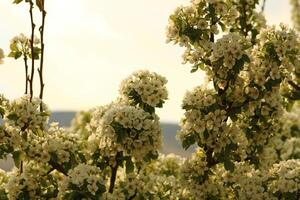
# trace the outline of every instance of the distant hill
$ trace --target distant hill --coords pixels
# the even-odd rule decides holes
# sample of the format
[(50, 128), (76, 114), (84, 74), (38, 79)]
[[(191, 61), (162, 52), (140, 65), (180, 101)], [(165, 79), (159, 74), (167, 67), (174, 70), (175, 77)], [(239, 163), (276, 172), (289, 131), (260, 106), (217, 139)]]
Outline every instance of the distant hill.
[[(162, 153), (167, 154), (172, 153), (186, 157), (190, 156), (193, 151), (193, 148), (191, 148), (187, 151), (184, 150), (181, 145), (176, 139), (176, 133), (179, 129), (178, 125), (170, 123), (162, 123), (161, 126), (162, 126), (163, 134), (163, 147), (161, 151)], [(50, 118), (49, 122), (59, 122), (60, 126), (65, 127), (71, 126), (70, 125), (70, 123), (74, 116), (75, 116), (75, 112), (53, 112)], [(8, 160), (0, 160), (0, 168), (7, 170), (11, 169), (13, 165), (13, 161), (10, 159)], [(1, 125), (1, 120), (0, 123)]]

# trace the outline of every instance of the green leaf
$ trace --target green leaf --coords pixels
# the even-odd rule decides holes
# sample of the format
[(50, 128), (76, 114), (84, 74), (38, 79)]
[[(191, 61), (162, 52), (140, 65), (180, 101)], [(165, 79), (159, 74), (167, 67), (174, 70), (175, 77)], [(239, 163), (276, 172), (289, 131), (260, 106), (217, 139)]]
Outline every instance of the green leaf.
[(186, 151), (191, 145), (195, 144), (196, 141), (195, 140), (194, 135), (188, 135), (190, 136), (186, 136), (183, 140), (182, 142), (182, 146)]
[(50, 113), (48, 112), (42, 112), (39, 114), (43, 117), (50, 116)]
[(245, 62), (250, 63), (251, 61), (248, 55), (244, 54), (243, 53), (242, 58), (244, 61)]
[[(96, 195), (100, 197), (105, 191), (106, 193), (106, 189), (105, 185), (100, 184), (96, 185), (98, 186), (98, 190), (96, 194)], [(100, 199), (102, 198), (97, 198)]]
[(3, 118), (5, 113), (4, 107), (3, 109), (0, 105), (0, 114), (1, 118)]
[(193, 73), (194, 73), (198, 70), (198, 66), (196, 65), (194, 66), (193, 66), (190, 72)]
[(16, 51), (14, 52), (19, 51), (18, 46), (17, 48), (17, 44), (18, 43), (14, 42), (10, 44), (10, 50), (12, 51)]
[(126, 172), (127, 174), (133, 172), (134, 170), (134, 164), (131, 159), (130, 156), (126, 161)]
[(220, 22), (219, 23), (219, 24), (223, 32), (226, 30), (226, 27), (224, 23)]
[(161, 108), (162, 108), (164, 103), (166, 102), (162, 100), (156, 105), (156, 107)]
[(22, 52), (18, 51), (16, 52), (15, 53), (14, 58), (17, 59), (21, 57), (22, 56)]
[(14, 0), (13, 4), (14, 2), (14, 4), (18, 4), (22, 2), (24, 0)]
[(15, 51), (14, 53), (13, 51), (9, 53), (8, 56), (9, 57), (10, 57), (14, 58), (15, 56)]
[(20, 151), (16, 151), (12, 153), (14, 162), (16, 167), (20, 168), (18, 167), (20, 167), (21, 159), (22, 152)]
[(142, 159), (146, 162), (151, 162), (149, 161), (154, 160), (158, 158), (158, 152), (151, 152), (153, 151), (150, 152)]
[(227, 171), (233, 172), (235, 167), (234, 163), (230, 160), (229, 159), (225, 159), (224, 162), (224, 166)]
[(14, 120), (14, 121), (18, 119), (18, 117), (15, 113), (11, 113), (6, 117), (10, 120)]
[(283, 196), (285, 200), (298, 200), (297, 193), (297, 192), (292, 193), (290, 192), (286, 192), (288, 193), (284, 193)]
[(18, 51), (13, 51), (9, 53), (8, 56), (9, 57), (11, 57), (17, 59), (21, 57), (22, 56), (22, 52)]

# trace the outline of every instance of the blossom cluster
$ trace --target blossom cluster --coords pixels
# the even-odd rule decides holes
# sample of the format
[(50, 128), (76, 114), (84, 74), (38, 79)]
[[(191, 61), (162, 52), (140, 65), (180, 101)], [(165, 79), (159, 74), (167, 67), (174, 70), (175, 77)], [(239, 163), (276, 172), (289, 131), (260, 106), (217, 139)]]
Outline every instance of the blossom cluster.
[(231, 185), (232, 191), (232, 192), (235, 191), (235, 194), (234, 194), (232, 199), (267, 199), (271, 200), (272, 199), (269, 194), (265, 187), (264, 183), (266, 180), (267, 176), (259, 170), (256, 170), (254, 166), (246, 162), (237, 162), (235, 163), (236, 167), (234, 171), (235, 172), (230, 172), (220, 169), (217, 171), (219, 180), (225, 184)]
[[(7, 124), (14, 127), (19, 128), (23, 131), (27, 129), (29, 129), (33, 131), (38, 129), (43, 130), (45, 129), (48, 122), (49, 115), (50, 115), (47, 107), (44, 103), (43, 104), (39, 98), (33, 98), (31, 101), (29, 96), (25, 95), (20, 98), (16, 100), (10, 102), (7, 106), (4, 121)], [(40, 108), (41, 102), (43, 105), (44, 111), (40, 113)]]
[(0, 126), (0, 142), (1, 146), (0, 147), (0, 158), (6, 158), (6, 156), (14, 151), (14, 149), (20, 149), (23, 144), (23, 140), (20, 134), (21, 130), (12, 126), (8, 126), (4, 125), (2, 126)]
[(206, 89), (205, 87), (199, 86), (190, 91), (187, 91), (183, 99), (182, 107), (185, 109), (190, 109), (192, 108), (202, 110), (206, 110), (211, 106), (213, 106), (216, 102), (216, 93), (214, 90), (210, 89)]
[(5, 184), (6, 191), (8, 195), (8, 199), (16, 200), (17, 199), (31, 199), (36, 200), (41, 199), (54, 198), (56, 195), (57, 185), (53, 184), (53, 180), (56, 178), (51, 175), (46, 173), (48, 168), (44, 166), (34, 162), (28, 162), (22, 167), (24, 168), (22, 173), (17, 169), (15, 169), (9, 173), (9, 179), (6, 185)]
[(79, 137), (83, 140), (87, 139), (90, 134), (88, 127), (90, 124), (92, 116), (93, 111), (92, 109), (88, 111), (81, 111), (75, 114), (75, 117), (72, 119), (71, 123), (70, 132), (76, 133)]
[(242, 158), (244, 153), (243, 147), (244, 149), (247, 145), (247, 140), (238, 127), (231, 124), (227, 123), (227, 113), (225, 110), (221, 109), (217, 102), (217, 97), (216, 93), (212, 90), (201, 87), (196, 87), (193, 91), (187, 92), (184, 98), (183, 103), (183, 107), (186, 111), (181, 121), (181, 130), (177, 133), (177, 137), (182, 141), (184, 149), (190, 146), (195, 143), (203, 147), (205, 145), (210, 148), (214, 150), (215, 153), (221, 153), (228, 145), (233, 144), (237, 144), (240, 146), (236, 150), (241, 154)]
[(137, 161), (141, 161), (147, 154), (151, 153), (155, 153), (157, 149), (159, 149), (161, 145), (161, 130), (158, 118), (159, 117), (153, 114), (152, 115), (139, 108), (133, 106), (123, 105), (117, 105), (119, 104), (113, 106), (107, 110), (99, 121), (100, 122), (96, 130), (95, 135), (90, 135), (89, 141), (91, 137), (93, 138), (97, 138), (99, 142), (98, 146), (102, 151), (105, 156), (111, 156), (115, 155), (119, 152), (123, 152), (125, 155), (129, 155), (134, 157)]
[(5, 199), (7, 196), (6, 189), (5, 187), (8, 181), (9, 177), (7, 174), (7, 172), (3, 171), (5, 170), (0, 169), (0, 199)]
[[(174, 13), (169, 18), (169, 25), (167, 31), (167, 41), (174, 41), (174, 43), (178, 43), (182, 46), (191, 47), (191, 44), (198, 43), (199, 45), (199, 49), (202, 54), (205, 54), (205, 50), (211, 49), (209, 43), (204, 44), (202, 41), (207, 41), (211, 34), (218, 34), (221, 29), (225, 30), (227, 28), (227, 24), (233, 23), (238, 14), (236, 9), (232, 5), (229, 1), (222, 1), (224, 0), (216, 1), (193, 0), (191, 6), (180, 7), (176, 9)], [(201, 43), (197, 42), (201, 40)]]
[(176, 200), (183, 199), (188, 199), (186, 193), (181, 186), (180, 179), (179, 180), (181, 166), (184, 160), (177, 156), (171, 154), (167, 156), (160, 155), (158, 159), (152, 161), (137, 172), (137, 171), (128, 174), (122, 173), (118, 179), (119, 181), (113, 193), (109, 194), (105, 194), (104, 199), (108, 200), (121, 199), (119, 200), (128, 199), (172, 199)]
[(148, 70), (141, 70), (143, 71), (138, 71), (134, 73), (130, 76), (124, 80), (122, 82), (120, 86), (120, 92), (121, 98), (133, 105), (138, 105), (142, 108), (147, 110), (147, 106), (156, 107), (162, 107), (163, 103), (167, 100), (168, 95), (166, 87), (167, 80), (162, 76), (156, 73), (147, 71)]
[(11, 51), (8, 56), (8, 57), (12, 57), (16, 59), (20, 58), (22, 56), (26, 59), (32, 58), (37, 59), (39, 58), (39, 55), (41, 50), (39, 46), (40, 42), (40, 39), (35, 36), (34, 38), (33, 45), (33, 56), (30, 54), (32, 54), (31, 47), (31, 38), (27, 37), (22, 33), (17, 36), (14, 37), (10, 42), (10, 51)]
[(191, 158), (183, 163), (181, 170), (181, 179), (180, 177), (181, 182), (187, 190), (188, 196), (193, 199), (209, 199), (213, 198), (220, 199), (225, 198), (228, 193), (224, 192), (225, 188), (222, 183), (217, 180), (215, 176), (211, 176), (212, 170), (208, 164), (206, 153), (202, 148), (198, 148)]
[(224, 71), (228, 71), (233, 68), (233, 67), (236, 63), (237, 60), (241, 58), (244, 54), (246, 54), (245, 50), (249, 45), (249, 43), (246, 38), (237, 33), (230, 33), (226, 35), (216, 41), (213, 45), (213, 51), (211, 57), (212, 62), (216, 62), (220, 60), (220, 59), (224, 59), (224, 67), (228, 70), (224, 70)]
[(77, 144), (78, 138), (74, 134), (67, 132), (64, 128), (60, 128), (57, 123), (52, 123), (42, 136), (29, 135), (29, 139), (28, 144), (26, 148), (26, 155), (29, 160), (35, 160), (38, 162), (53, 165), (60, 165), (65, 173), (71, 168), (73, 164), (78, 162), (77, 154), (79, 153), (79, 147)]
[(59, 183), (59, 188), (58, 199), (74, 199), (78, 198), (91, 199), (99, 199), (106, 190), (106, 182), (105, 177), (102, 177), (100, 169), (95, 166), (84, 164), (80, 164), (68, 172), (68, 176), (63, 178)]
[(289, 79), (293, 78), (290, 76), (294, 73), (297, 66), (293, 63), (299, 63), (299, 57), (300, 53), (299, 48), (299, 40), (297, 35), (294, 30), (290, 29), (283, 25), (281, 25), (278, 31), (274, 26), (264, 29), (258, 36), (259, 42), (257, 46), (256, 45), (257, 50), (253, 52), (253, 56), (256, 57), (254, 65), (249, 66), (250, 73), (249, 78), (259, 87), (265, 86), (267, 90), (271, 91), (270, 90), (270, 86), (276, 86), (285, 78)]
[(290, 198), (297, 199), (299, 191), (300, 183), (299, 177), (300, 169), (300, 164), (299, 160), (289, 159), (291, 160), (282, 161), (278, 163), (273, 165), (273, 167), (269, 169), (268, 176), (268, 180), (269, 178), (268, 184), (269, 192), (273, 194), (273, 196), (277, 197), (278, 198), (285, 197), (285, 198), (289, 196)]

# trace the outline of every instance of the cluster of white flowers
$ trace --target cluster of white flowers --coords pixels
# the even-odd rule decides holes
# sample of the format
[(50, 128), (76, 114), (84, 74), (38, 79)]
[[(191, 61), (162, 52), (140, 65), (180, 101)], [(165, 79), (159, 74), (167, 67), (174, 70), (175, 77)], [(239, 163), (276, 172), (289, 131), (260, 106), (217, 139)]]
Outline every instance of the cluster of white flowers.
[(7, 195), (6, 190), (6, 185), (8, 181), (9, 177), (7, 173), (8, 172), (3, 171), (5, 170), (0, 169), (0, 199), (5, 199), (6, 195)]
[(40, 108), (41, 100), (37, 98), (33, 98), (30, 102), (30, 97), (26, 95), (24, 96), (11, 102), (7, 106), (6, 112), (5, 115), (4, 122), (9, 125), (17, 128), (17, 127), (24, 131), (27, 129), (29, 130), (29, 129), (33, 131), (38, 129), (43, 130), (45, 129), (48, 122), (49, 115), (50, 115), (47, 107), (44, 103), (43, 106), (44, 111), (40, 113)]
[(161, 174), (157, 174), (154, 172), (146, 173), (142, 171), (138, 174), (127, 175), (125, 181), (120, 183), (119, 188), (117, 188), (116, 192), (121, 191), (128, 198), (123, 199), (129, 199), (133, 196), (137, 197), (134, 199), (179, 199), (181, 195), (180, 189), (179, 191), (180, 186), (178, 180), (173, 176), (168, 176)]
[(76, 133), (82, 140), (86, 140), (90, 134), (90, 132), (88, 129), (88, 127), (90, 123), (92, 117), (91, 116), (93, 112), (93, 109), (92, 109), (88, 111), (81, 111), (77, 113), (76, 114), (74, 118), (72, 119), (71, 123), (70, 132)]
[(264, 181), (266, 181), (267, 176), (259, 170), (257, 170), (251, 165), (245, 162), (237, 162), (235, 163), (236, 167), (234, 171), (235, 172), (229, 172), (222, 169), (217, 171), (218, 175), (218, 178), (225, 184), (231, 185), (232, 188), (234, 192), (233, 198), (231, 199), (254, 199), (252, 200), (259, 199), (266, 199), (271, 200), (272, 198), (270, 197), (268, 192), (264, 186)]
[(230, 27), (235, 21), (238, 16), (238, 13), (236, 8), (231, 1), (227, 1), (223, 0), (215, 1), (193, 0), (190, 6), (180, 7), (176, 9), (174, 13), (169, 18), (169, 25), (167, 31), (167, 42), (173, 41), (176, 45), (178, 42), (180, 46), (187, 47), (183, 55), (183, 62), (184, 64), (188, 62), (194, 65), (192, 71), (196, 71), (200, 68), (204, 70), (209, 74), (211, 74), (211, 62), (209, 58), (213, 49), (215, 35), (219, 34), (221, 29), (224, 31), (230, 28)]
[(300, 31), (300, 14), (299, 12), (300, 8), (300, 4), (299, 0), (290, 0), (290, 1), (292, 8), (292, 19), (294, 23), (295, 28), (299, 31)]
[(5, 57), (3, 49), (0, 48), (0, 64), (3, 64), (4, 61), (3, 60)]
[(270, 91), (268, 84), (276, 84), (276, 80), (291, 79), (292, 72), (295, 72), (295, 63), (299, 63), (299, 57), (300, 53), (299, 48), (299, 40), (297, 35), (294, 30), (290, 29), (283, 25), (281, 25), (278, 31), (275, 26), (269, 27), (262, 30), (258, 37), (259, 42), (253, 51), (253, 55), (256, 59), (253, 65), (249, 66), (249, 72), (250, 80), (253, 80), (255, 84), (261, 87), (264, 86)]
[(283, 146), (280, 152), (281, 156), (280, 154), (282, 160), (295, 159), (300, 159), (300, 138), (294, 138), (296, 137), (292, 138), (291, 138), (285, 141)]
[[(220, 0), (216, 1), (192, 0), (192, 4), (190, 6), (182, 7), (177, 8), (174, 13), (170, 16), (169, 21), (169, 26), (167, 30), (167, 35), (168, 41), (174, 41), (174, 43), (178, 43), (182, 46), (191, 47), (189, 45), (202, 40), (208, 40), (210, 34), (218, 34), (221, 26), (222, 29), (227, 29), (226, 25), (234, 22), (237, 16), (237, 12), (235, 8), (231, 4), (229, 1)], [(203, 17), (206, 16), (210, 16), (214, 15), (215, 19), (213, 20), (209, 17)], [(205, 51), (205, 47), (200, 44), (201, 48), (202, 46)], [(211, 13), (212, 9), (215, 12)]]
[(29, 162), (22, 167), (24, 168), (22, 173), (16, 169), (9, 173), (9, 179), (5, 187), (8, 194), (8, 199), (13, 200), (22, 199), (45, 200), (52, 197), (56, 197), (55, 192), (57, 190), (57, 186), (53, 182), (54, 177), (48, 174), (47, 173), (47, 167), (41, 165), (33, 162)]
[(29, 135), (28, 145), (26, 149), (26, 154), (29, 159), (44, 163), (56, 163), (62, 166), (69, 163), (74, 163), (76, 158), (75, 157), (79, 150), (77, 143), (79, 138), (75, 135), (66, 131), (64, 128), (60, 128), (57, 123), (52, 123), (48, 129), (45, 132), (43, 136)]
[[(22, 33), (17, 36), (14, 37), (10, 42), (10, 49), (11, 51), (8, 56), (17, 59), (21, 57), (22, 55), (27, 59), (32, 57), (31, 54), (32, 54), (31, 49), (31, 38), (27, 37)], [(33, 53), (34, 51), (34, 59), (38, 58), (39, 52), (40, 54), (40, 48), (37, 46), (40, 44), (40, 40), (39, 38), (35, 36), (33, 44), (34, 46)]]
[(280, 126), (281, 126), (281, 135), (287, 138), (295, 137), (299, 137), (300, 135), (300, 105), (295, 105), (291, 108), (293, 109), (289, 112), (286, 112), (283, 118), (282, 118)]
[(181, 167), (183, 163), (184, 163), (186, 159), (177, 155), (171, 153), (171, 154), (166, 155), (162, 154), (159, 155), (158, 159), (154, 161), (145, 167), (144, 170), (147, 173), (157, 173), (157, 175), (162, 174), (168, 176), (180, 177)]
[[(190, 92), (187, 92), (183, 101), (183, 107), (186, 111), (180, 125), (182, 129), (177, 133), (177, 137), (183, 142), (185, 149), (186, 148), (195, 143), (198, 143), (198, 145), (206, 145), (214, 150), (214, 152), (219, 153), (230, 143), (239, 144), (239, 148), (237, 151), (240, 153), (244, 152), (243, 148), (247, 147), (247, 140), (240, 130), (235, 126), (231, 124), (227, 123), (227, 112), (224, 110), (218, 109), (218, 105), (216, 101), (217, 96), (213, 90), (205, 89), (201, 87), (197, 87)], [(186, 142), (187, 146), (185, 146)]]
[(182, 197), (187, 197), (184, 192), (179, 179), (181, 166), (184, 160), (181, 157), (171, 154), (167, 156), (162, 155), (156, 160), (152, 161), (137, 172), (135, 172), (128, 174), (122, 173), (118, 179), (119, 181), (113, 193), (106, 193), (104, 199), (108, 200), (112, 200), (119, 199), (117, 200), (130, 199), (171, 199), (175, 200), (184, 199), (188, 199)]
[(189, 182), (195, 182), (200, 184), (204, 182), (206, 179), (210, 170), (207, 165), (206, 155), (205, 151), (201, 148), (198, 148), (195, 153), (194, 152), (192, 156), (190, 159), (186, 160), (182, 166), (182, 169), (181, 174), (184, 180), (186, 180)]
[(120, 92), (121, 98), (133, 105), (138, 105), (143, 108), (141, 104), (145, 104), (152, 107), (162, 107), (163, 103), (167, 100), (168, 94), (167, 90), (165, 86), (167, 82), (166, 78), (154, 72), (150, 72), (146, 70), (141, 70), (143, 71), (138, 71), (134, 73), (130, 76), (124, 80), (122, 82), (120, 86)]
[(243, 55), (247, 55), (246, 51), (245, 50), (250, 47), (250, 42), (244, 37), (237, 33), (230, 33), (226, 35), (225, 35), (221, 38), (217, 40), (217, 42), (213, 44), (213, 50), (212, 54), (210, 58), (213, 63), (217, 63), (220, 62), (220, 59), (223, 59), (223, 65), (221, 66), (217, 65), (216, 67), (219, 67), (216, 76), (222, 79), (226, 79), (231, 70), (233, 70), (234, 67), (237, 61), (242, 58)]
[(226, 112), (223, 110), (217, 110), (210, 112), (207, 114), (202, 113), (201, 111), (194, 110), (190, 110), (185, 112), (184, 117), (181, 121), (181, 129), (178, 133), (178, 136), (180, 140), (184, 140), (184, 138), (190, 135), (195, 133), (199, 136), (199, 140), (202, 141), (206, 141), (210, 136), (213, 137), (209, 140), (214, 140), (219, 133), (226, 124), (225, 120), (226, 118)]
[(182, 107), (187, 110), (191, 109), (206, 110), (211, 106), (216, 103), (216, 93), (214, 90), (203, 88), (205, 87), (200, 86), (195, 88), (191, 91), (187, 91), (184, 97)]
[(207, 166), (207, 161), (206, 154), (204, 150), (200, 148), (198, 148), (191, 158), (185, 162), (182, 166), (181, 173), (181, 183), (187, 191), (187, 196), (192, 199), (208, 199), (212, 198), (221, 199), (226, 199), (226, 195), (229, 194), (225, 192), (225, 187), (223, 187), (223, 183), (219, 181), (213, 175), (212, 169)]
[[(131, 106), (125, 105), (117, 105), (119, 104), (113, 106), (109, 109), (101, 116), (97, 115), (102, 118), (100, 118), (98, 126), (95, 133), (92, 134), (89, 138), (90, 141), (91, 139), (100, 141), (98, 145), (102, 152), (106, 156), (111, 156), (115, 155), (119, 152), (123, 152), (125, 155), (129, 155), (133, 156), (136, 160), (141, 161), (148, 153), (155, 152), (159, 149), (161, 145), (162, 140), (161, 130), (159, 122), (159, 118), (154, 114), (150, 114), (139, 108)], [(92, 122), (97, 120), (92, 119)]]
[(299, 193), (300, 183), (299, 177), (300, 175), (300, 164), (299, 160), (295, 160), (291, 159), (292, 160), (282, 161), (277, 164), (274, 164), (272, 168), (269, 169), (268, 176), (269, 181), (268, 182), (268, 188), (270, 193), (271, 193), (278, 198), (283, 197), (287, 194), (292, 194), (289, 196), (294, 196), (294, 199), (297, 199), (298, 191)]
[(15, 150), (13, 149), (19, 149), (21, 148), (23, 144), (22, 145), (23, 140), (20, 134), (21, 130), (18, 128), (12, 126), (8, 126), (4, 125), (5, 126), (0, 126), (0, 158), (3, 158), (7, 156), (7, 154), (11, 153)]
[(97, 167), (85, 164), (80, 164), (68, 172), (68, 176), (64, 177), (62, 181), (59, 182), (59, 188), (58, 199), (76, 199), (78, 198), (82, 199), (100, 199), (102, 195), (106, 190), (106, 181), (104, 177), (102, 177), (101, 172)]

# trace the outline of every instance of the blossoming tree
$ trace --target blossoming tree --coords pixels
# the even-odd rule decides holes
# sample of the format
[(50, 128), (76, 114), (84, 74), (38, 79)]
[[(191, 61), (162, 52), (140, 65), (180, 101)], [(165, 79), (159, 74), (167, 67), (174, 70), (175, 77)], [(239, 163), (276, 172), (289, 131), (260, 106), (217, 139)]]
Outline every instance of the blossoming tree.
[[(278, 28), (267, 26), (263, 13), (266, 1), (262, 1), (262, 12), (257, 12), (258, 0), (192, 0), (190, 5), (177, 8), (170, 17), (167, 34), (168, 41), (178, 44), (186, 49), (183, 58), (184, 62), (192, 65), (191, 73), (200, 70), (206, 71), (207, 83), (187, 92), (183, 100), (182, 107), (185, 111), (177, 136), (185, 150), (194, 145), (199, 146), (190, 158), (185, 159), (174, 155), (163, 155), (159, 153), (162, 142), (162, 132), (156, 109), (162, 107), (169, 96), (166, 87), (167, 79), (157, 74), (144, 70), (133, 73), (121, 83), (118, 98), (110, 104), (77, 113), (70, 128), (61, 128), (58, 123), (48, 124), (50, 111), (43, 102), (44, 83), (43, 78), (44, 48), (44, 33), (46, 14), (44, 0), (14, 0), (14, 4), (28, 4), (31, 24), (31, 33), (29, 38), (22, 33), (11, 40), (9, 57), (17, 59), (23, 58), (25, 67), (25, 95), (15, 100), (9, 100), (0, 95), (0, 116), (3, 122), (0, 126), (0, 158), (13, 157), (16, 167), (10, 172), (0, 171), (0, 199), (25, 199), (121, 199), (209, 200), (224, 199), (300, 199), (300, 110), (298, 102), (300, 98), (300, 40), (297, 32), (283, 25)], [(295, 28), (299, 27), (299, 1), (292, 0)], [(41, 14), (42, 23), (39, 29), (39, 37), (35, 36), (36, 26), (33, 13), (37, 9)], [(34, 97), (33, 84), (36, 70), (40, 79), (39, 97)], [(4, 52), (0, 48), (0, 64), (3, 64)]]

